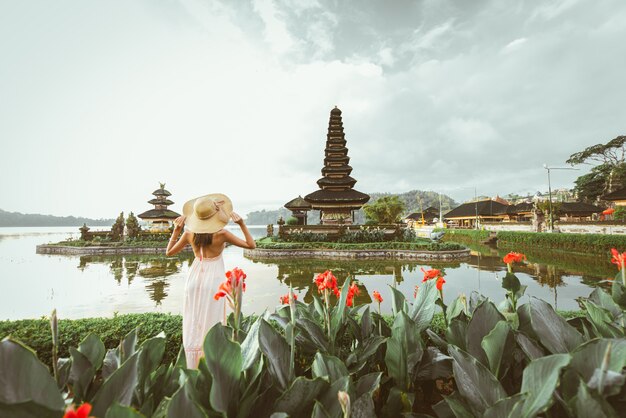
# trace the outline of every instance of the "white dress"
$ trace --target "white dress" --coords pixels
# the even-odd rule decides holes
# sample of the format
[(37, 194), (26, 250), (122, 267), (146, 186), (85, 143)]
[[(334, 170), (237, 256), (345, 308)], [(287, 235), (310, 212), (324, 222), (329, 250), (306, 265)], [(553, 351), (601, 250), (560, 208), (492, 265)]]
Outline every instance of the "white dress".
[(218, 291), (219, 286), (225, 279), (225, 269), (222, 254), (213, 258), (195, 258), (193, 262), (186, 281), (183, 308), (183, 345), (186, 357), (187, 368), (197, 368), (200, 359), (203, 355), (203, 342), (208, 331), (218, 322), (225, 324), (226, 313), (224, 297), (215, 301), (214, 296)]

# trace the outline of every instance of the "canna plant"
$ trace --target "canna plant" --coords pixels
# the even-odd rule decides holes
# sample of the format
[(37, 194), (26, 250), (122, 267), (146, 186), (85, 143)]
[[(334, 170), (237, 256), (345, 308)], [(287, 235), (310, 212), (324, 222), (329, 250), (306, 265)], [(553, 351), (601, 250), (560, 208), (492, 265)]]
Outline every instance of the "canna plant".
[(237, 340), (241, 324), (241, 314), (243, 293), (246, 289), (246, 285), (245, 280), (247, 276), (240, 268), (237, 267), (225, 273), (226, 279), (223, 283), (220, 284), (218, 292), (214, 295), (214, 299), (218, 300), (225, 297), (229, 306), (233, 311), (233, 339)]
[[(227, 325), (217, 324), (207, 333), (198, 370), (187, 369), (182, 351), (173, 364), (162, 364), (166, 336), (161, 334), (138, 343), (139, 329), (128, 333), (116, 348), (107, 350), (97, 336), (89, 333), (67, 359), (57, 359), (57, 370), (50, 373), (31, 350), (9, 337), (0, 342), (0, 416), (61, 418), (65, 414), (77, 414), (81, 404), (93, 406), (89, 414), (97, 418), (244, 417), (250, 416), (269, 417), (371, 417), (424, 416), (424, 410), (439, 417), (578, 417), (597, 416), (618, 417), (626, 408), (626, 348), (622, 272), (621, 267), (609, 293), (599, 287), (580, 303), (586, 315), (566, 322), (548, 303), (532, 297), (526, 304), (510, 301), (502, 311), (491, 301), (472, 291), (469, 297), (461, 295), (447, 306), (443, 304), (444, 274), (430, 272), (410, 303), (398, 289), (390, 286), (392, 311), (390, 327), (380, 313), (381, 293), (374, 293), (379, 312), (370, 312), (370, 306), (354, 306), (359, 287), (348, 278), (342, 286), (333, 285), (332, 273), (324, 273), (324, 290), (339, 296), (333, 307), (315, 295), (311, 304), (301, 303), (290, 288), (275, 313), (252, 317), (230, 315)], [(454, 391), (445, 392), (443, 400), (430, 408), (434, 382), (453, 380)], [(429, 329), (438, 305), (446, 311), (446, 330), (440, 335)], [(55, 318), (50, 322), (54, 340)]]

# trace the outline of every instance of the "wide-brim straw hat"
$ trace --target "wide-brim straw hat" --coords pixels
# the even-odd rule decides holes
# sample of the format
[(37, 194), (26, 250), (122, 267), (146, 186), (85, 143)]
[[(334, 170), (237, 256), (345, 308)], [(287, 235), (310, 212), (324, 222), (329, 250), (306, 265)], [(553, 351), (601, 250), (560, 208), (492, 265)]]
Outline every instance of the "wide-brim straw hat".
[(190, 200), (183, 205), (183, 213), (186, 217), (185, 222), (186, 229), (194, 233), (214, 233), (224, 228), (228, 223), (233, 210), (232, 201), (226, 195), (219, 193), (213, 193)]

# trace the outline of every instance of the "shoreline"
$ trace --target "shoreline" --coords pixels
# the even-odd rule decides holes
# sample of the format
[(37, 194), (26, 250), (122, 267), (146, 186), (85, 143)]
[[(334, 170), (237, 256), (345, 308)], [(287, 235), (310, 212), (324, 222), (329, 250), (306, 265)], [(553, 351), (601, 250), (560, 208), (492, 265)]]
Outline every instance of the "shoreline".
[[(166, 247), (113, 247), (91, 246), (82, 247), (66, 246), (51, 244), (36, 245), (36, 254), (61, 255), (112, 255), (135, 254), (160, 254), (164, 256)], [(183, 253), (192, 251), (191, 247), (188, 246), (182, 250)]]
[(457, 250), (437, 251), (407, 250), (385, 249), (363, 249), (345, 250), (323, 249), (263, 249), (257, 248), (253, 250), (244, 250), (243, 254), (245, 258), (256, 260), (269, 259), (300, 258), (316, 259), (361, 260), (365, 259), (374, 260), (417, 260), (421, 261), (438, 260), (456, 260), (470, 257), (470, 249)]

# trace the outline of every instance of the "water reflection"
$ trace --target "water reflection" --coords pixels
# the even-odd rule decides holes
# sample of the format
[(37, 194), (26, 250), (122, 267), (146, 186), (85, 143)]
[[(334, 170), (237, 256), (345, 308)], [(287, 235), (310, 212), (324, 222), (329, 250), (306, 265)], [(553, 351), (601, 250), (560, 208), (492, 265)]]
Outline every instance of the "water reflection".
[(186, 253), (171, 257), (165, 257), (161, 255), (135, 255), (79, 256), (78, 270), (84, 271), (91, 264), (95, 264), (108, 265), (110, 273), (114, 280), (120, 285), (123, 283), (130, 285), (136, 277), (140, 277), (150, 298), (158, 306), (168, 295), (169, 281), (168, 277), (180, 273), (184, 265), (190, 266), (193, 260), (193, 255)]
[[(348, 276), (360, 280), (362, 294), (356, 299), (357, 303), (371, 303), (370, 291), (379, 289), (380, 280), (370, 280), (365, 276), (391, 276), (393, 285), (401, 285), (407, 277), (411, 280), (402, 287), (407, 297), (413, 286), (421, 282), (421, 268), (437, 268), (459, 279), (455, 289), (468, 294), (473, 290), (489, 295), (498, 295), (504, 298), (504, 291), (501, 287), (500, 280), (506, 273), (506, 267), (501, 258), (512, 249), (473, 243), (463, 243), (471, 248), (470, 258), (461, 261), (432, 263), (400, 261), (328, 260), (274, 260), (260, 259), (253, 262), (277, 267), (277, 280), (286, 287), (291, 286), (297, 291), (304, 292), (304, 302), (312, 302), (312, 292), (316, 290), (313, 282), (315, 275), (331, 269), (341, 285)], [(527, 263), (515, 265), (515, 271), (521, 279), (529, 284), (533, 282), (534, 294), (549, 300), (558, 309), (558, 289), (566, 287), (570, 284), (575, 285), (577, 296), (566, 294), (566, 307), (571, 310), (574, 305), (574, 297), (591, 294), (591, 288), (587, 291), (584, 287), (609, 286), (602, 280), (615, 274), (613, 266), (601, 256), (568, 253), (546, 250), (529, 249), (523, 250), (527, 257)], [(367, 289), (364, 280), (369, 283), (377, 288)], [(547, 290), (541, 292), (541, 287)], [(584, 285), (581, 290), (579, 284)]]

